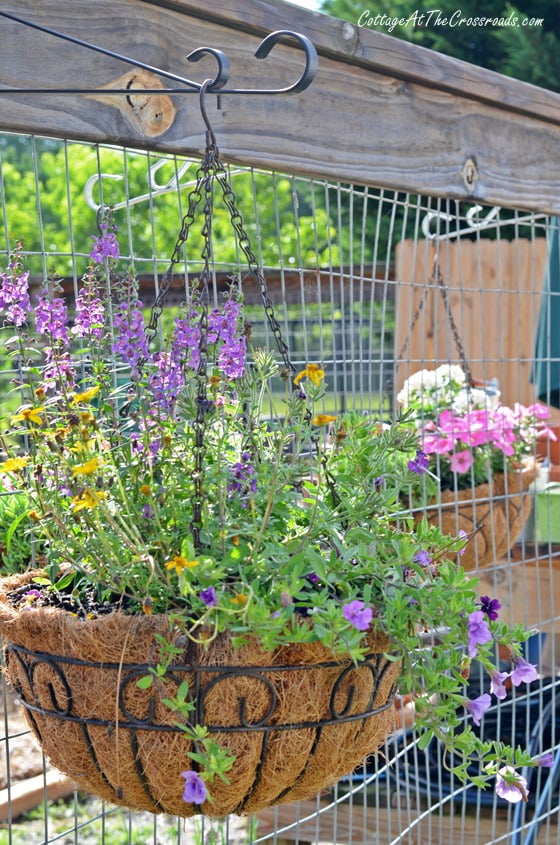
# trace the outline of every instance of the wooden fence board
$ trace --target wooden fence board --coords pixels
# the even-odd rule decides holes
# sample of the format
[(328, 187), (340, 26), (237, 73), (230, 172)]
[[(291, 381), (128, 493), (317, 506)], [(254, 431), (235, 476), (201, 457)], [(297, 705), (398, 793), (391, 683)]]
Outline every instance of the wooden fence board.
[[(500, 205), (560, 212), (560, 96), (351, 24), (265, 0), (208, 0), (202, 5), (186, 0), (153, 3), (146, 0), (96, 0), (94, 16), (90, 0), (53, 0), (39, 4), (34, 0), (4, 0), (4, 10), (140, 60), (152, 66), (201, 80), (215, 72), (215, 62), (209, 56), (196, 66), (186, 63), (185, 55), (202, 44), (222, 48), (232, 61), (232, 86), (284, 86), (298, 78), (303, 63), (300, 49), (279, 44), (265, 61), (259, 62), (252, 56), (262, 37), (273, 29), (295, 28), (317, 41), (321, 57), (316, 80), (308, 90), (295, 96), (268, 97), (224, 95), (219, 111), (212, 101), (209, 111), (224, 157), (234, 162), (442, 196), (469, 197)], [(109, 95), (106, 87), (124, 83), (138, 90), (154, 82), (115, 59), (90, 54), (85, 49), (0, 18), (0, 129), (33, 132), (193, 154), (201, 150), (205, 138), (195, 95)], [(85, 87), (104, 89), (94, 96), (2, 94), (1, 87)], [(465, 165), (470, 161), (474, 166), (472, 182), (465, 181)]]
[[(440, 246), (440, 265), (444, 281), (448, 287), (450, 307), (459, 332), (473, 377), (479, 380), (498, 379), (504, 404), (512, 405), (517, 401), (527, 405), (535, 401), (535, 390), (530, 379), (547, 251), (544, 237), (533, 240), (519, 239), (514, 241), (482, 239), (478, 241), (446, 242)], [(431, 279), (435, 247), (427, 242), (407, 240), (397, 246), (397, 312), (396, 345), (397, 355), (403, 350), (402, 361), (397, 363), (395, 384), (398, 391), (407, 376), (419, 369), (430, 369), (447, 362), (460, 363), (453, 336), (438, 287)], [(411, 332), (411, 323), (424, 291), (423, 282), (428, 282), (428, 295), (416, 325)]]

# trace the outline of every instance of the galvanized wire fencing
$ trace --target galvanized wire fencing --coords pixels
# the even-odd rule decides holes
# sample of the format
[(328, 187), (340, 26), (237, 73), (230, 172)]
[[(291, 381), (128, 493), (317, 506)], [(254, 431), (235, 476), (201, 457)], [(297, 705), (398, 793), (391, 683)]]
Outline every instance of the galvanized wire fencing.
[[(297, 368), (314, 361), (324, 366), (328, 388), (323, 409), (332, 414), (351, 407), (385, 421), (396, 413), (398, 392), (411, 372), (450, 364), (468, 367), (475, 382), (500, 393), (504, 404), (531, 403), (537, 393), (556, 418), (559, 358), (553, 341), (559, 288), (556, 221), (547, 216), (487, 208), (400, 192), (232, 166), (231, 181), (255, 252), (264, 269), (274, 308)], [(395, 716), (395, 730), (382, 752), (322, 797), (260, 813), (258, 818), (184, 821), (123, 811), (80, 793), (50, 769), (18, 715), (13, 693), (3, 686), (1, 843), (185, 843), (247, 845), (294, 842), (342, 845), (529, 843), (558, 843), (558, 776), (556, 768), (535, 770), (528, 805), (509, 806), (492, 793), (465, 787), (448, 772), (437, 748), (418, 749), (411, 704), (402, 700)], [(26, 136), (0, 136), (1, 176), (0, 240), (4, 264), (19, 240), (35, 293), (49, 276), (59, 280), (72, 307), (97, 228), (97, 207), (111, 207), (124, 264), (134, 265), (146, 309), (158, 293), (197, 163), (174, 156), (85, 143)], [(474, 570), (481, 580), (481, 593), (499, 597), (508, 621), (535, 628), (526, 656), (540, 667), (540, 680), (513, 693), (507, 706), (488, 710), (482, 725), (484, 735), (531, 746), (535, 755), (557, 752), (560, 741), (556, 722), (558, 657), (557, 641), (560, 522), (552, 481), (560, 480), (560, 461), (553, 441), (543, 440), (541, 470), (530, 488), (522, 492), (523, 526), (506, 521), (507, 551), (499, 553), (504, 537), (489, 532), (489, 559), (481, 568), (481, 552), (475, 551)], [(233, 273), (244, 274), (243, 257), (218, 203), (214, 223), (213, 294), (216, 300)], [(5, 488), (0, 499), (4, 572), (16, 567), (23, 556), (40, 556), (40, 548), (31, 548), (13, 495)], [(195, 233), (163, 315), (168, 321), (185, 298), (187, 281), (197, 276), (201, 262)], [(17, 408), (20, 374), (2, 351), (1, 373), (3, 417)], [(272, 342), (256, 292), (248, 282), (244, 288), (255, 346)], [(507, 487), (488, 504), (488, 523), (493, 509), (514, 495)], [(473, 696), (484, 688), (483, 676), (474, 671), (470, 681)]]

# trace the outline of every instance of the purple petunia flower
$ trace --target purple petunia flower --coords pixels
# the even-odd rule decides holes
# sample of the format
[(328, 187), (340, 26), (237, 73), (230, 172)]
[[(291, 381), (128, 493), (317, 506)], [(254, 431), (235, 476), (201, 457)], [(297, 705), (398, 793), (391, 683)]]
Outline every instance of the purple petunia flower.
[(499, 771), (496, 777), (496, 783), (495, 792), (501, 798), (511, 803), (517, 803), (523, 800), (527, 800), (528, 792), (526, 779), (521, 775), (511, 766), (504, 766)]
[(408, 465), (408, 470), (419, 475), (423, 475), (427, 471), (429, 464), (429, 459), (426, 453), (422, 450), (417, 450), (416, 455), (414, 459), (409, 460)]
[(373, 610), (365, 606), (363, 601), (359, 600), (354, 600), (343, 606), (343, 616), (352, 626), (361, 631), (367, 630), (371, 623), (373, 616)]
[(535, 665), (529, 663), (522, 658), (518, 658), (515, 662), (514, 669), (511, 674), (511, 681), (513, 685), (517, 687), (522, 683), (530, 683), (538, 679), (539, 675)]
[(199, 598), (209, 607), (214, 607), (217, 603), (217, 599), (215, 589), (212, 585), (209, 587), (201, 590), (199, 594)]
[(491, 693), (495, 695), (499, 699), (504, 700), (507, 696), (507, 690), (504, 683), (510, 676), (509, 673), (495, 671), (491, 677)]
[(488, 710), (491, 705), (491, 697), (488, 693), (484, 693), (475, 699), (465, 700), (464, 705), (470, 714), (475, 725), (479, 726), (484, 713)]
[(255, 467), (248, 461), (249, 456), (248, 453), (243, 453), (241, 461), (237, 462), (231, 466), (230, 470), (232, 478), (227, 485), (228, 496), (233, 497), (237, 496), (244, 500), (251, 493), (255, 493), (257, 488), (257, 480), (255, 476)]
[(420, 550), (413, 556), (413, 561), (423, 567), (429, 566), (432, 562), (432, 558), (427, 550)]
[(482, 610), (472, 612), (469, 616), (468, 627), (468, 652), (470, 657), (473, 658), (477, 656), (478, 652), (477, 646), (491, 641), (492, 635), (485, 619)]
[(320, 583), (320, 579), (318, 575), (314, 572), (312, 572), (305, 576), (307, 581), (312, 584), (315, 585)]
[(498, 620), (499, 610), (501, 608), (501, 604), (498, 599), (492, 599), (488, 596), (480, 596), (480, 606), (483, 613), (492, 621)]
[(190, 770), (181, 773), (185, 780), (183, 799), (186, 803), (202, 804), (206, 800), (207, 794), (207, 789), (205, 783), (198, 773)]
[[(468, 534), (464, 529), (460, 529), (458, 533), (457, 538), (463, 540), (467, 540), (469, 539)], [(458, 554), (462, 556), (465, 552), (467, 547), (463, 547), (463, 548), (459, 550)]]
[(536, 764), (541, 767), (545, 768), (549, 768), (553, 767), (554, 763), (554, 755), (550, 752), (546, 752), (537, 759)]
[(385, 484), (385, 479), (386, 477), (383, 473), (383, 475), (376, 477), (373, 482), (376, 492), (380, 492), (382, 488), (383, 488)]

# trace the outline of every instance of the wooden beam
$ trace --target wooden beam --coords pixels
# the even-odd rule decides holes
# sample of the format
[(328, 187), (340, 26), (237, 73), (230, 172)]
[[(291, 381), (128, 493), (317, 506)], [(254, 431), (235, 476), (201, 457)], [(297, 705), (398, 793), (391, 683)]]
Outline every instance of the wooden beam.
[[(200, 45), (222, 48), (232, 62), (231, 86), (286, 86), (300, 75), (303, 54), (293, 45), (277, 45), (266, 60), (258, 61), (252, 56), (262, 37), (273, 29), (295, 29), (312, 38), (321, 58), (315, 83), (301, 95), (268, 97), (225, 95), (218, 110), (214, 98), (209, 101), (209, 112), (224, 158), (233, 162), (332, 179), (435, 195), (471, 199), (506, 206), (560, 213), (560, 96), (354, 25), (271, 0), (207, 0), (203, 5), (193, 0), (96, 0), (94, 15), (90, 0), (51, 0), (37, 5), (36, 0), (4, 0), (4, 10), (132, 57), (154, 67), (202, 80), (216, 70), (211, 56), (192, 66), (185, 61), (186, 54)], [(134, 74), (134, 96), (107, 93), (132, 69), (124, 63), (0, 18), (0, 129), (112, 143), (192, 155), (200, 153), (205, 138), (196, 95), (138, 94), (150, 84), (141, 74)], [(2, 94), (1, 87), (85, 87), (99, 90), (93, 96), (64, 94)]]

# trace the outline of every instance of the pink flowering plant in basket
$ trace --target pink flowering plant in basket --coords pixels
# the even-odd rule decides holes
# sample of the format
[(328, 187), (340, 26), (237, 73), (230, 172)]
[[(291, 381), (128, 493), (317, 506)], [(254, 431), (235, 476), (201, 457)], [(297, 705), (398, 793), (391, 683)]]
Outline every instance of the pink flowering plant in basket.
[[(18, 246), (0, 280), (0, 298), (7, 345), (14, 362), (14, 389), (22, 398), (21, 408), (4, 420), (0, 474), (28, 497), (27, 527), (42, 537), (46, 564), (30, 585), (10, 599), (26, 615), (46, 606), (58, 607), (84, 620), (115, 613), (143, 616), (166, 614), (171, 628), (205, 648), (226, 631), (237, 648), (255, 637), (268, 653), (291, 643), (319, 643), (359, 663), (372, 633), (384, 636), (389, 660), (400, 665), (399, 692), (414, 699), (422, 746), (436, 736), (452, 754), (456, 776), (482, 786), (491, 779), (506, 800), (527, 798), (520, 767), (537, 764), (524, 751), (481, 740), (471, 731), (493, 699), (503, 698), (505, 677), (495, 666), (496, 647), (505, 645), (512, 655), (511, 682), (533, 681), (537, 670), (522, 659), (523, 630), (509, 628), (498, 619), (499, 601), (477, 595), (476, 584), (459, 565), (468, 536), (446, 537), (436, 527), (402, 518), (401, 498), (416, 476), (418, 467), (408, 468), (405, 458), (421, 448), (416, 431), (398, 422), (387, 428), (354, 411), (336, 418), (321, 411), (326, 375), (320, 364), (309, 363), (298, 372), (282, 371), (269, 351), (253, 348), (237, 281), (222, 301), (205, 305), (203, 286), (192, 286), (183, 308), (168, 323), (169, 337), (156, 333), (147, 321), (133, 272), (121, 271), (116, 232), (108, 225), (94, 243), (72, 313), (53, 274), (32, 303), (22, 248)], [(457, 440), (487, 463), (492, 449), (518, 460), (537, 413), (498, 412), (476, 407), (461, 409), (433, 394), (430, 423), (411, 391), (406, 400), (423, 424), (423, 452), (443, 459), (456, 453)], [(233, 759), (194, 718), (193, 691), (182, 683), (174, 698), (164, 700), (191, 744), (184, 760), (184, 802), (198, 805), (211, 800), (215, 782), (230, 778)], [(159, 659), (137, 684), (156, 689), (177, 656), (163, 641)], [(464, 680), (475, 657), (488, 673), (488, 693), (469, 701)], [(462, 387), (458, 371), (445, 384), (458, 395)]]
[(406, 380), (397, 396), (397, 401), (407, 421), (412, 422), (419, 433), (421, 442), (419, 453), (411, 459), (412, 469), (421, 469), (422, 480), (413, 485), (413, 499), (417, 502), (435, 498), (437, 491), (468, 489), (491, 480), (496, 473), (516, 472), (534, 464), (536, 438), (548, 437), (555, 440), (555, 434), (545, 423), (549, 416), (549, 409), (538, 402), (527, 406), (517, 403), (511, 408), (500, 403), (499, 391), (492, 387), (484, 388), (470, 385), (464, 370), (460, 366), (445, 364), (433, 370), (424, 369), (415, 373)]

